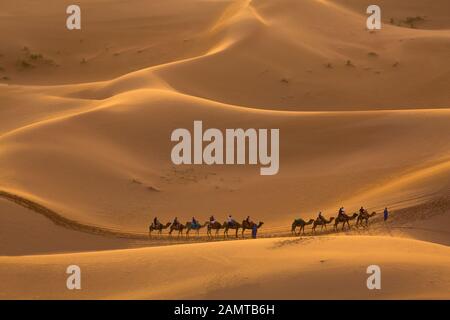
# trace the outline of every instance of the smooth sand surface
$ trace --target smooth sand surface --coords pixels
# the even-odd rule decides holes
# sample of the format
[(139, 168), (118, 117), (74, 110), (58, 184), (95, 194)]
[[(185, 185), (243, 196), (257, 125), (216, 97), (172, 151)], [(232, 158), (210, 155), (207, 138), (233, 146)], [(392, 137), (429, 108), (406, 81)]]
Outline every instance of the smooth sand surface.
[[(0, 257), (1, 285), (9, 290), (0, 293), (3, 298), (100, 298), (169, 299), (178, 298), (283, 299), (342, 298), (362, 299), (376, 298), (449, 298), (450, 258), (448, 247), (419, 241), (370, 236), (325, 236), (314, 238), (268, 239), (182, 245), (176, 246), (56, 255), (13, 257)], [(81, 291), (68, 291), (65, 284), (67, 266), (75, 263), (81, 267), (83, 280)], [(366, 286), (366, 268), (372, 264), (380, 265), (382, 272), (382, 290), (369, 291)]]
[[(83, 30), (68, 32), (62, 22), (67, 4), (46, 0), (37, 4), (19, 0), (0, 5), (0, 36), (7, 45), (0, 48), (0, 190), (52, 210), (72, 223), (61, 223), (4, 196), (0, 200), (0, 280), (3, 298), (444, 298), (449, 298), (450, 132), (450, 46), (449, 1), (437, 0), (433, 6), (418, 0), (382, 1), (384, 29), (372, 33), (365, 29), (367, 1), (353, 0), (326, 1), (298, 0), (114, 1), (82, 0)], [(338, 208), (344, 205), (350, 214), (362, 205), (378, 213), (369, 229), (355, 229), (340, 236), (319, 235), (302, 240), (264, 239), (249, 241), (164, 245), (172, 241), (144, 240), (150, 220), (156, 215), (164, 223), (178, 216), (183, 223), (195, 215), (203, 223), (212, 213), (222, 222), (229, 213), (241, 220), (249, 215), (256, 221), (265, 221), (259, 234), (272, 237), (287, 233), (294, 218), (315, 218), (320, 209), (327, 217), (335, 216)], [(274, 176), (259, 176), (259, 166), (174, 166), (170, 160), (170, 133), (177, 128), (192, 128), (193, 120), (202, 120), (205, 128), (280, 128), (280, 172)], [(66, 266), (79, 263), (86, 278), (81, 293), (65, 290)], [(365, 268), (370, 264), (381, 264), (385, 276), (381, 292), (371, 292), (365, 286)], [(392, 210), (391, 219), (384, 225), (379, 214), (386, 205)], [(410, 26), (402, 21), (419, 16), (424, 18)], [(100, 230), (118, 231), (108, 235)], [(139, 239), (122, 235), (137, 234)]]

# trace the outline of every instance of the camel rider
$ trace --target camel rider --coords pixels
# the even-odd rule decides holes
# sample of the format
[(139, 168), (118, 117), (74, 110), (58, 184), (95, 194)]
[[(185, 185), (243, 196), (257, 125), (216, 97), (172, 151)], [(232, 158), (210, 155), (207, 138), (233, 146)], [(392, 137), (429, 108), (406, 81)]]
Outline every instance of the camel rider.
[(248, 225), (252, 225), (250, 224), (254, 223), (250, 220), (250, 216), (247, 216), (246, 221)]
[(341, 216), (345, 214), (345, 210), (344, 207), (341, 207), (339, 210), (338, 216)]
[(155, 217), (153, 221), (153, 224), (156, 229), (160, 224), (160, 222), (159, 222), (157, 217)]
[(192, 226), (193, 228), (197, 228), (199, 225), (198, 221), (194, 218), (196, 217), (192, 217)]
[(210, 223), (211, 225), (215, 224), (216, 221), (213, 215), (210, 217)]
[(365, 212), (365, 210), (362, 205), (361, 208), (359, 210), (360, 215), (363, 215)]
[(321, 210), (318, 215), (318, 220), (322, 220), (320, 221), (325, 222), (325, 218), (323, 216)]
[(235, 224), (235, 220), (233, 219), (231, 215), (229, 215), (227, 219), (228, 223), (230, 226)]
[(174, 227), (175, 227), (179, 225), (179, 222), (177, 217), (176, 216), (172, 224)]

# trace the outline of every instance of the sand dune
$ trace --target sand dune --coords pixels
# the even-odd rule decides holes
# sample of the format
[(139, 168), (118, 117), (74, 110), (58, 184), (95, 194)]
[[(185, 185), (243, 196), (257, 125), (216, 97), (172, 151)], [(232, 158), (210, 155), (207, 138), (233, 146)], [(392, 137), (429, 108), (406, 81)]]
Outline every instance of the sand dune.
[[(144, 230), (152, 216), (157, 214), (162, 220), (171, 219), (175, 214), (186, 219), (194, 215), (207, 220), (209, 211), (223, 217), (230, 211), (238, 217), (248, 214), (271, 225), (285, 224), (295, 216), (326, 209), (330, 215), (344, 202), (352, 211), (363, 202), (366, 206), (378, 208), (417, 194), (431, 194), (448, 190), (449, 113), (445, 110), (345, 113), (277, 113), (239, 108), (159, 90), (138, 90), (118, 95), (99, 104), (96, 108), (60, 118), (44, 121), (3, 136), (0, 140), (3, 146), (2, 166), (10, 169), (9, 178), (4, 180), (2, 189), (36, 199), (41, 203), (75, 220), (109, 226)], [(258, 168), (220, 167), (175, 167), (167, 160), (172, 144), (168, 140), (174, 127), (191, 127), (195, 119), (203, 119), (206, 126), (219, 128), (240, 127), (252, 127), (255, 120), (262, 127), (281, 127), (283, 136), (280, 152), (283, 161), (278, 175), (271, 177), (259, 176)], [(55, 164), (48, 170), (48, 159)], [(87, 154), (79, 150), (90, 150)]]
[[(127, 298), (144, 299), (197, 298), (272, 299), (351, 298), (355, 299), (380, 298), (425, 298), (448, 299), (449, 273), (449, 247), (424, 242), (380, 237), (321, 237), (310, 240), (291, 239), (287, 240), (273, 239), (252, 241), (196, 244), (151, 248), (59, 255), (12, 257), (0, 257), (0, 272), (2, 283), (2, 297), (49, 298), (109, 298), (114, 299)], [(65, 268), (76, 261), (86, 275), (81, 290), (75, 292), (65, 289)], [(375, 263), (382, 268), (383, 276), (382, 290), (374, 292), (366, 289), (366, 267)]]
[[(0, 35), (8, 45), (0, 48), (0, 228), (0, 280), (7, 290), (1, 292), (3, 298), (195, 298), (449, 298), (448, 238), (450, 155), (449, 1), (437, 0), (433, 6), (418, 0), (378, 1), (383, 8), (383, 30), (371, 33), (365, 27), (367, 1), (256, 0), (149, 1), (78, 1), (86, 14), (86, 29), (67, 33), (60, 20), (67, 4), (45, 0), (46, 10), (36, 10), (36, 4), (20, 0), (1, 5)], [(384, 225), (377, 216), (371, 228), (333, 236), (308, 237), (304, 240), (263, 239), (254, 241), (222, 242), (160, 246), (168, 243), (144, 240), (149, 221), (156, 215), (165, 223), (177, 215), (183, 223), (195, 215), (201, 222), (213, 214), (221, 220), (231, 213), (239, 220), (249, 215), (255, 220), (265, 222), (260, 235), (287, 230), (294, 217), (314, 218), (319, 210), (332, 217), (343, 204), (350, 213), (362, 205), (378, 211), (387, 206), (393, 211), (391, 221)], [(173, 166), (170, 160), (170, 133), (176, 128), (191, 128), (194, 120), (201, 120), (208, 128), (280, 128), (281, 135), (279, 175), (259, 176), (259, 166)], [(64, 289), (65, 266), (74, 262), (87, 269), (86, 290), (75, 294)], [(374, 294), (365, 288), (365, 266), (376, 263), (386, 267), (386, 289)], [(59, 219), (25, 208), (35, 204), (57, 215)], [(424, 17), (410, 26), (407, 17)]]

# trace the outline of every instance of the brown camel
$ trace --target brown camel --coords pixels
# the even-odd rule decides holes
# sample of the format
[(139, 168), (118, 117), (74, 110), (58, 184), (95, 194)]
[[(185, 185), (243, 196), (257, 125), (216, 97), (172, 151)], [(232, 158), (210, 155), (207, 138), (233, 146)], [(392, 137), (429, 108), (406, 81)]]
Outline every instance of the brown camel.
[(149, 227), (149, 237), (151, 237), (151, 232), (155, 230), (158, 231), (158, 234), (161, 234), (163, 229), (167, 229), (171, 224), (171, 222), (169, 222), (165, 225), (161, 224), (161, 223), (156, 226), (154, 226), (153, 222)]
[(215, 236), (217, 236), (220, 229), (224, 228), (224, 226), (220, 224), (221, 223), (216, 221), (214, 223), (208, 222), (207, 223), (207, 235), (210, 237), (212, 237), (211, 229), (217, 230), (215, 232)]
[(337, 232), (337, 227), (339, 223), (343, 223), (342, 230), (344, 230), (345, 224), (347, 224), (349, 229), (351, 228), (349, 222), (350, 220), (354, 220), (358, 215), (359, 214), (355, 213), (351, 216), (346, 215), (348, 214), (343, 213), (339, 215), (338, 216), (335, 220), (334, 228)]
[[(300, 235), (302, 232), (304, 235), (304, 229), (306, 225), (309, 225), (313, 223), (315, 219), (311, 219), (307, 222), (304, 220), (300, 218), (293, 221), (291, 231), (293, 235)], [(296, 228), (300, 226), (300, 230), (298, 234), (296, 232)]]
[(191, 223), (190, 221), (186, 223), (186, 236), (188, 237), (191, 229), (196, 231), (196, 234), (199, 235), (199, 233), (200, 229), (208, 225), (209, 223), (210, 222), (205, 222), (205, 224), (201, 225), (200, 224), (195, 226), (192, 225), (192, 221)]
[[(362, 226), (368, 227), (368, 222), (369, 218), (370, 218), (376, 215), (376, 212), (372, 212), (370, 215), (365, 209), (364, 213), (360, 213), (357, 218), (356, 224), (354, 225), (359, 226), (357, 225)], [(363, 222), (365, 222), (364, 226), (363, 223)]]
[(314, 233), (315, 233), (316, 227), (320, 225), (321, 227), (321, 232), (324, 226), (326, 230), (327, 228), (327, 224), (329, 224), (336, 218), (332, 217), (328, 220), (324, 219), (316, 219), (313, 224), (312, 231)]
[(180, 223), (179, 223), (175, 225), (172, 225), (170, 228), (169, 235), (171, 235), (174, 230), (178, 231), (178, 236), (182, 235), (183, 231), (186, 227), (186, 226)]
[(242, 237), (244, 237), (244, 232), (247, 228), (248, 229), (252, 230), (255, 225), (256, 225), (258, 229), (265, 223), (263, 222), (259, 222), (257, 225), (253, 222), (247, 222), (247, 220), (243, 220), (242, 225)]
[(234, 222), (234, 223), (230, 225), (228, 222), (224, 222), (223, 225), (224, 229), (224, 237), (228, 237), (228, 230), (230, 229), (234, 229), (236, 230), (236, 234), (235, 235), (237, 239), (238, 237), (238, 231), (242, 226), (238, 222)]

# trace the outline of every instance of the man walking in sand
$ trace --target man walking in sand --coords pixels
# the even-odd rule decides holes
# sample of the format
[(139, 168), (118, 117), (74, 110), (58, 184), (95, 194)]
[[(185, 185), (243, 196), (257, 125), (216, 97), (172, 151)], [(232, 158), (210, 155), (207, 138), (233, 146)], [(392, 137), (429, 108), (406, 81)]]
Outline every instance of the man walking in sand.
[(387, 207), (385, 207), (384, 212), (384, 221), (387, 221), (389, 213)]

